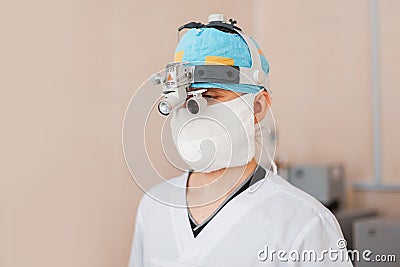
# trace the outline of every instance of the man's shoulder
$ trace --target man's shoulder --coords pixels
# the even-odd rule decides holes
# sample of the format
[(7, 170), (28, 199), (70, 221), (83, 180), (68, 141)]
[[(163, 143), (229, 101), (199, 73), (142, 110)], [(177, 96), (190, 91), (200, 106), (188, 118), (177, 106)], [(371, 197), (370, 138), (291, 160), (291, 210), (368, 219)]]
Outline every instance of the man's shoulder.
[(316, 217), (325, 216), (333, 216), (331, 212), (320, 202), (312, 196), (289, 183), (285, 179), (278, 175), (270, 174), (266, 180), (266, 186), (262, 186), (265, 188), (269, 187), (274, 188), (273, 193), (269, 199), (265, 199), (263, 204), (265, 208), (269, 208), (278, 213), (283, 214), (287, 214), (288, 217), (299, 219), (300, 218), (305, 221), (307, 221)]

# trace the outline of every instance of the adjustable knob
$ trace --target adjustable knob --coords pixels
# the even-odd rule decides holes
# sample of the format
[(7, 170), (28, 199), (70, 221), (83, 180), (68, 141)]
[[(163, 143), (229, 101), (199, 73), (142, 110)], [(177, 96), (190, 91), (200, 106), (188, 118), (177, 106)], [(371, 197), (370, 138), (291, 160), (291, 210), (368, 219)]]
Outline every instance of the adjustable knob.
[(266, 78), (266, 73), (265, 75), (264, 71), (260, 70), (255, 70), (253, 73), (253, 77), (254, 81), (258, 84), (261, 84), (265, 82), (267, 77)]
[(161, 83), (161, 80), (162, 78), (160, 74), (156, 74), (152, 76), (151, 81), (153, 85), (156, 85)]
[(208, 20), (209, 24), (211, 22), (225, 22), (225, 18), (223, 14), (212, 14), (208, 16)]

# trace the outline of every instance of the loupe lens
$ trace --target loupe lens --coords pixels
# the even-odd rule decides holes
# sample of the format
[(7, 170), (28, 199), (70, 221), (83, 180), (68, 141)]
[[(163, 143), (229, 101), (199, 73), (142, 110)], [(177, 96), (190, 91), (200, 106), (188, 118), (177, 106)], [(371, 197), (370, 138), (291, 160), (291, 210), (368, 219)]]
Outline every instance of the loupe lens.
[(159, 112), (163, 115), (169, 115), (171, 111), (170, 108), (170, 106), (168, 102), (163, 101), (159, 103), (158, 108)]
[(200, 111), (200, 107), (198, 101), (197, 103), (196, 99), (189, 99), (187, 103), (187, 107), (190, 113), (192, 114), (196, 114)]

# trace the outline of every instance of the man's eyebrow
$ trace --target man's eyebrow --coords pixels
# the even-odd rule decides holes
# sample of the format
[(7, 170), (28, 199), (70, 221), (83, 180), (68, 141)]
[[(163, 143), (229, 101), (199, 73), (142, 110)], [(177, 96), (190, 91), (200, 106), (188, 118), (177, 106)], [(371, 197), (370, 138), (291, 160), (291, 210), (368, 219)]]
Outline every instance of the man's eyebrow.
[(216, 94), (220, 95), (223, 94), (223, 90), (208, 90), (204, 93), (209, 93)]

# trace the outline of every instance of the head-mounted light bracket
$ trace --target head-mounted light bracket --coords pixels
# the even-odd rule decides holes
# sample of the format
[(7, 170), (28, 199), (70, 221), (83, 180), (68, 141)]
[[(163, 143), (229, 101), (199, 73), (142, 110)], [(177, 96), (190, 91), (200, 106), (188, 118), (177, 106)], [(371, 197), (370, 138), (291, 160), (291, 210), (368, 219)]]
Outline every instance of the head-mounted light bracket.
[(227, 32), (239, 34), (245, 41), (249, 49), (252, 63), (250, 68), (214, 64), (208, 65), (194, 65), (184, 62), (174, 62), (167, 65), (163, 74), (156, 74), (153, 78), (153, 84), (161, 84), (163, 88), (162, 93), (164, 97), (163, 103), (163, 107), (169, 107), (169, 111), (167, 115), (171, 112), (173, 108), (180, 104), (185, 102), (187, 98), (190, 85), (193, 83), (203, 82), (212, 83), (242, 84), (248, 84), (261, 86), (270, 93), (269, 85), (267, 80), (267, 76), (262, 68), (261, 61), (258, 48), (254, 42), (250, 37), (243, 33), (241, 29), (234, 24), (238, 23), (230, 18), (229, 23), (225, 23), (223, 15), (219, 14), (213, 14), (209, 16), (209, 24), (204, 24), (197, 22), (190, 22), (178, 28), (178, 40), (179, 38), (179, 32), (184, 29), (199, 28), (215, 28)]

